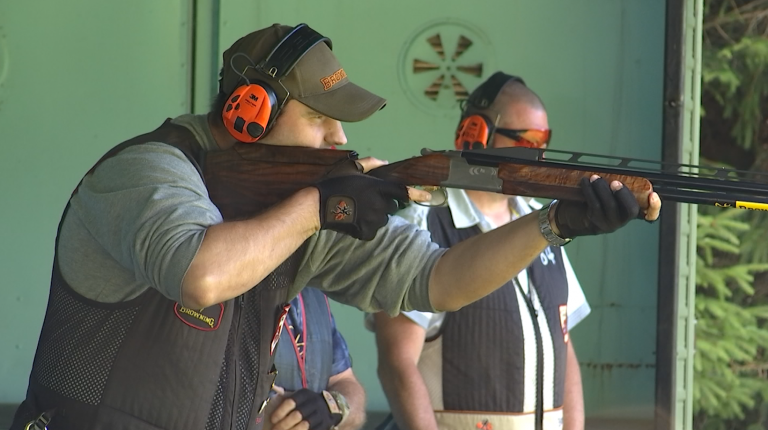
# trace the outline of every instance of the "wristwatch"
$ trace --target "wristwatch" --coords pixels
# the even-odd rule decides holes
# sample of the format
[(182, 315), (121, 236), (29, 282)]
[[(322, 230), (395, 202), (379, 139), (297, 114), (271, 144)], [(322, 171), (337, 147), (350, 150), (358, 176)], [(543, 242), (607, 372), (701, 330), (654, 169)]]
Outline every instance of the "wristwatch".
[(573, 240), (570, 238), (563, 238), (554, 233), (551, 227), (551, 224), (549, 220), (549, 213), (551, 209), (557, 202), (557, 200), (553, 200), (550, 204), (540, 210), (538, 218), (540, 231), (549, 244), (553, 246), (564, 246)]
[(329, 391), (323, 390), (322, 394), (333, 417), (340, 417), (339, 421), (330, 429), (336, 430), (339, 426), (349, 414), (349, 405), (345, 397), (340, 393), (336, 391)]

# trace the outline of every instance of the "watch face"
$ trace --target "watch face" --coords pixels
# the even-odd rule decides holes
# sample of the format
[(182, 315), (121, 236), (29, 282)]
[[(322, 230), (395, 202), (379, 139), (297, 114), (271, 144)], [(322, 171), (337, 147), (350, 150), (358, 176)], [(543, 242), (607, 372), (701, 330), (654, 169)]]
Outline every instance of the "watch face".
[(329, 409), (332, 414), (342, 414), (342, 412), (340, 408), (332, 394), (327, 391), (323, 390), (322, 394), (327, 404)]

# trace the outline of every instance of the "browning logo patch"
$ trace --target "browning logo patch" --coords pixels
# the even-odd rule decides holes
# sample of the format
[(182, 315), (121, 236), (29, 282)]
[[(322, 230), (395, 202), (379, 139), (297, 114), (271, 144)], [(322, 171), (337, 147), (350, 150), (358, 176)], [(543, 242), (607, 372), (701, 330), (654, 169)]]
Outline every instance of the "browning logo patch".
[(212, 331), (218, 329), (224, 310), (224, 305), (221, 303), (214, 306), (198, 310), (191, 309), (181, 306), (181, 304), (177, 302), (174, 306), (174, 312), (181, 321), (193, 328), (204, 331)]
[(333, 87), (337, 83), (344, 79), (347, 75), (343, 68), (338, 70), (332, 74), (322, 78), (320, 80), (323, 85), (324, 92)]
[(567, 321), (567, 304), (559, 305), (559, 313), (560, 317), (561, 327), (563, 334), (564, 342), (568, 344), (569, 338), (568, 328)]

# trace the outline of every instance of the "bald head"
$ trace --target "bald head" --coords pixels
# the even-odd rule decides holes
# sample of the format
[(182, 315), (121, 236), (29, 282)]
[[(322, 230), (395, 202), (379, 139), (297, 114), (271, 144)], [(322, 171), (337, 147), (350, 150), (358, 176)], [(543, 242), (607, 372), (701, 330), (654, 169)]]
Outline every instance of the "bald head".
[(498, 119), (498, 127), (504, 128), (519, 129), (548, 128), (546, 120), (546, 111), (542, 101), (532, 90), (523, 84), (517, 81), (510, 81), (505, 84), (489, 108), (479, 111), (493, 120)]
[[(471, 93), (462, 116), (462, 121), (457, 129), (456, 142), (457, 147), (475, 146), (479, 142), (487, 139), (489, 145), (498, 148), (517, 146), (546, 147), (550, 135), (547, 114), (541, 99), (518, 78), (498, 72)], [(486, 137), (482, 124), (483, 120), (473, 119), (464, 123), (465, 118), (482, 113), (494, 125), (496, 131)], [(488, 108), (479, 108), (479, 106), (487, 106), (490, 101)], [(519, 130), (526, 130), (523, 134)]]

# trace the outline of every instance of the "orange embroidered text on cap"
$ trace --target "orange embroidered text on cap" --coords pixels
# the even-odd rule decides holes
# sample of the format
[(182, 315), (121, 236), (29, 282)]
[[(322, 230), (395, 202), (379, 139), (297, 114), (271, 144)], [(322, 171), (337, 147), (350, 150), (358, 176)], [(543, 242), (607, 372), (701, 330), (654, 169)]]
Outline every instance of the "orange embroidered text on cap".
[(332, 86), (339, 82), (347, 76), (343, 68), (342, 68), (330, 75), (320, 79), (322, 84), (325, 91), (329, 90)]

